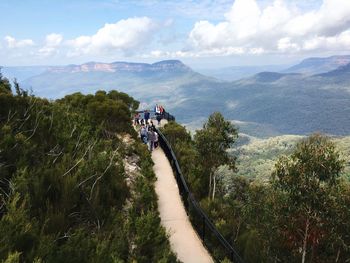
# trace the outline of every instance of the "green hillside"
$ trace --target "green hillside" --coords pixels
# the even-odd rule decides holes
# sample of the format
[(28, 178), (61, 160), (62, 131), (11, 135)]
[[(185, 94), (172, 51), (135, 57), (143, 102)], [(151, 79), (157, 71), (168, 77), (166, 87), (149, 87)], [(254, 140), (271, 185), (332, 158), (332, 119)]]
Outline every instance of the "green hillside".
[(9, 82), (0, 76), (0, 262), (172, 262), (176, 262), (176, 256), (171, 252), (165, 231), (161, 226), (153, 184), (155, 180), (152, 161), (146, 147), (136, 140), (136, 134), (131, 125), (131, 114), (138, 106), (139, 102), (124, 93), (99, 91), (92, 95), (73, 94), (56, 101), (51, 101), (33, 96), (15, 86), (16, 94), (12, 94)]
[[(265, 181), (269, 179), (276, 163), (279, 158), (284, 155), (290, 155), (293, 151), (296, 145), (304, 136), (289, 135), (277, 136), (265, 139), (261, 139), (254, 137), (248, 137), (244, 135), (240, 135), (244, 138), (239, 139), (244, 142), (244, 144), (236, 147), (231, 152), (238, 157), (237, 161), (238, 175), (253, 179), (257, 179)], [(342, 159), (346, 161), (345, 168), (343, 174), (350, 177), (350, 137), (334, 138), (332, 139), (335, 143), (340, 152)]]

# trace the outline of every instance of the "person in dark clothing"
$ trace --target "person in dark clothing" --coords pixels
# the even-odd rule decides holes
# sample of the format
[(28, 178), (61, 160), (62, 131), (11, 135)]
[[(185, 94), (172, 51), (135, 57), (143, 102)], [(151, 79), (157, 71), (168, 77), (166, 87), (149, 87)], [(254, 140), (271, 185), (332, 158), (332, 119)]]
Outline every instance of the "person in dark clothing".
[(162, 119), (162, 115), (160, 114), (156, 116), (156, 118), (158, 122), (158, 125), (159, 127)]
[(145, 123), (148, 124), (148, 120), (150, 119), (150, 113), (147, 109), (144, 113), (144, 115)]
[(134, 115), (134, 123), (135, 127), (137, 125), (139, 125), (140, 121), (139, 123), (140, 115), (141, 114), (137, 113)]

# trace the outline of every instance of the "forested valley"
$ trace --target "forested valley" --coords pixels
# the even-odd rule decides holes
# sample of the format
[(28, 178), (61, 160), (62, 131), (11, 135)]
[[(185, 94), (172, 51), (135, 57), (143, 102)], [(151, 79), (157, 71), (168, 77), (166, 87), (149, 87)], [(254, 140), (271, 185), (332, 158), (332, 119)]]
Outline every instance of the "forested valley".
[[(174, 150), (188, 185), (198, 201), (223, 235), (234, 247), (246, 262), (348, 262), (350, 258), (350, 225), (348, 221), (350, 214), (350, 183), (348, 177), (344, 172), (345, 163), (331, 138), (320, 134), (314, 134), (299, 141), (290, 155), (280, 157), (273, 168), (267, 181), (256, 180), (237, 174), (237, 158), (228, 150), (234, 146), (238, 136), (237, 128), (228, 121), (219, 113), (213, 113), (201, 129), (192, 135), (182, 126), (174, 122), (167, 124), (162, 130)], [(224, 259), (224, 252), (218, 247), (215, 251), (216, 257)]]
[[(132, 113), (139, 108), (139, 103), (127, 94), (113, 90), (108, 92), (98, 91), (93, 95), (75, 93), (54, 101), (36, 97), (0, 76), (0, 261), (5, 262), (178, 262), (171, 249), (165, 230), (161, 227), (154, 187), (155, 178), (152, 161), (146, 146), (140, 143), (131, 121)], [(235, 146), (239, 129), (217, 112), (212, 114), (202, 128), (193, 135), (177, 122), (170, 122), (161, 130), (172, 146), (191, 191), (222, 234), (236, 249), (245, 262), (347, 262), (350, 258), (350, 182), (344, 172), (345, 162), (332, 139), (318, 133), (300, 140), (290, 155), (279, 157), (268, 180), (262, 181), (237, 174), (237, 157), (228, 150)], [(222, 250), (216, 248), (214, 257), (225, 261)]]
[(176, 257), (171, 251), (165, 230), (161, 226), (153, 184), (156, 179), (152, 169), (153, 164), (146, 147), (136, 140), (137, 135), (131, 124), (131, 113), (139, 107), (139, 102), (125, 94), (115, 91), (99, 91), (94, 95), (84, 95), (76, 93), (55, 101), (51, 101), (34, 96), (21, 89), (15, 81), (13, 88), (8, 80), (0, 76), (0, 262), (177, 262)]

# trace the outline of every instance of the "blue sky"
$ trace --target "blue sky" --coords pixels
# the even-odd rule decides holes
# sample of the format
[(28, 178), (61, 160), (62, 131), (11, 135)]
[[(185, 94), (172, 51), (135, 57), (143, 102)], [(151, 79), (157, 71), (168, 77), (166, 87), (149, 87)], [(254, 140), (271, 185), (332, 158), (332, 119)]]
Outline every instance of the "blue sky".
[(129, 1), (113, 0), (1, 0), (2, 20), (0, 24), (0, 64), (5, 66), (22, 65), (52, 65), (76, 63), (77, 64), (92, 61), (110, 62), (115, 61), (135, 61), (152, 62), (164, 59), (179, 59), (194, 67), (209, 67), (241, 65), (281, 64), (292, 63), (305, 57), (314, 56), (324, 56), (350, 53), (350, 0), (205, 0), (201, 1), (189, 0), (133, 0)]

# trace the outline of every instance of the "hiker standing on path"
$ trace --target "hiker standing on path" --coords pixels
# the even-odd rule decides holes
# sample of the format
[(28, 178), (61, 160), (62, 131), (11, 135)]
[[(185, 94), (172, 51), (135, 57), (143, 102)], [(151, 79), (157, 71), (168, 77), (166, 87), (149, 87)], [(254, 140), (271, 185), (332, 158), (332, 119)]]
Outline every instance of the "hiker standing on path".
[(134, 124), (135, 126), (139, 125), (140, 115), (138, 112), (134, 115)]
[(150, 126), (154, 132), (155, 129), (155, 126), (153, 122), (153, 120), (151, 120), (150, 122)]
[(151, 151), (152, 152), (154, 148), (154, 143), (156, 138), (155, 137), (154, 130), (150, 127), (149, 127), (147, 135), (148, 143), (149, 151)]
[(159, 137), (158, 133), (154, 130), (154, 139), (155, 137), (154, 146), (155, 149), (158, 147), (159, 143), (158, 141)]
[(143, 125), (142, 125), (140, 130), (140, 134), (141, 140), (143, 143), (147, 144), (147, 140), (148, 134), (146, 127)]
[(145, 110), (144, 115), (145, 123), (147, 126), (148, 123), (149, 118), (150, 120), (150, 112), (147, 110)]
[(162, 115), (160, 114), (159, 113), (156, 117), (156, 118), (158, 122), (158, 125), (159, 127), (162, 119)]
[(159, 108), (158, 104), (156, 104), (154, 109), (155, 113), (155, 115), (159, 115), (160, 113), (160, 106)]

